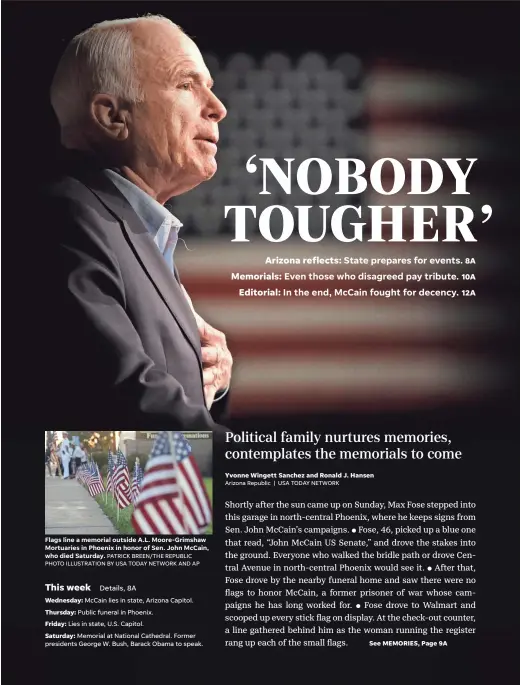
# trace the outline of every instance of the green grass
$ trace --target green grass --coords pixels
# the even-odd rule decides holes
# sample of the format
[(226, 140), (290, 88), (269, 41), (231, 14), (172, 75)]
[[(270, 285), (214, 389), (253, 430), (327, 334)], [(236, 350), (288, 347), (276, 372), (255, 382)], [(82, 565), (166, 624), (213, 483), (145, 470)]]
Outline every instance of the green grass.
[(131, 518), (133, 511), (133, 504), (124, 509), (120, 509), (118, 515), (118, 507), (116, 501), (112, 495), (104, 493), (99, 495), (95, 498), (100, 507), (110, 520), (119, 533), (131, 535), (136, 534), (131, 523)]
[[(131, 518), (133, 511), (133, 504), (124, 509), (120, 509), (118, 515), (118, 509), (116, 501), (111, 494), (102, 493), (95, 498), (100, 507), (110, 520), (119, 533), (125, 535), (134, 535), (135, 533), (131, 523)], [(204, 483), (211, 502), (213, 504), (212, 478), (204, 478)], [(213, 526), (211, 523), (207, 533), (209, 535), (213, 533)]]

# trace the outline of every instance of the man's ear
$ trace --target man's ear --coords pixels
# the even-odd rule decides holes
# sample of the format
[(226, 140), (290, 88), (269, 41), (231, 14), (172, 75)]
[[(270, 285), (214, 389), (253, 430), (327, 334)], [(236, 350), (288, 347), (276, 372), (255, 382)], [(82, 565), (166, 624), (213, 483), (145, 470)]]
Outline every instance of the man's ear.
[(102, 129), (103, 133), (115, 140), (123, 141), (127, 139), (129, 134), (128, 126), (129, 110), (121, 106), (117, 98), (111, 95), (103, 94), (96, 94), (91, 101), (91, 114), (95, 124), (98, 128)]

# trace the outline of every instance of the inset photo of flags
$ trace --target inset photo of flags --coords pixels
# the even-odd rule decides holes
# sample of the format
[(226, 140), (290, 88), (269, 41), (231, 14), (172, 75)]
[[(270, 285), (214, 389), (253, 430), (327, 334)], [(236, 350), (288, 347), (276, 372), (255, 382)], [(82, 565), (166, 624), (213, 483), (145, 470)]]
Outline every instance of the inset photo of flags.
[(122, 534), (135, 535), (207, 535), (213, 532), (212, 432), (146, 431), (45, 431), (45, 534), (98, 535)]

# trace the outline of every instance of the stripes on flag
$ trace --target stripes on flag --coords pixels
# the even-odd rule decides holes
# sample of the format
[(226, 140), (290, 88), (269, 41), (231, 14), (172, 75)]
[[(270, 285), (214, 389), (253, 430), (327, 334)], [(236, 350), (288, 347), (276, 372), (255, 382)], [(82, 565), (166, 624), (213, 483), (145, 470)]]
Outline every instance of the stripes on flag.
[[(428, 271), (449, 272), (454, 266), (432, 266), (430, 260), (439, 257), (438, 245), (383, 243), (374, 256), (373, 245), (350, 245), (345, 257), (368, 260), (368, 264), (320, 264), (312, 261), (339, 254), (337, 243), (323, 241), (317, 249), (315, 244), (290, 243), (277, 245), (277, 257), (298, 260), (299, 264), (269, 265), (266, 260), (272, 257), (272, 248), (258, 243), (252, 253), (239, 244), (225, 249), (207, 239), (203, 248), (182, 254), (183, 282), (194, 302), (198, 313), (227, 334), (232, 354), (241, 363), (233, 372), (229, 409), (233, 417), (350, 411), (366, 413), (421, 409), (467, 403), (496, 392), (504, 381), (499, 359), (491, 359), (486, 352), (490, 347), (507, 341), (507, 311), (491, 299), (458, 297), (451, 299), (362, 297), (298, 298), (294, 297), (250, 298), (239, 297), (238, 292), (245, 284), (231, 278), (234, 273), (260, 274), (265, 272), (303, 274), (310, 288), (310, 273), (333, 276), (335, 281), (319, 281), (321, 288), (360, 288), (384, 290), (391, 286), (360, 279), (362, 273), (403, 273), (404, 277), (423, 268), (414, 265), (415, 255), (428, 264)], [(476, 244), (471, 251), (478, 264), (475, 270), (480, 283), (492, 284), (497, 279), (503, 259), (498, 251)], [(460, 247), (443, 245), (442, 256), (463, 259), (467, 255)], [(370, 260), (374, 257), (406, 260), (410, 264), (371, 266)], [(356, 278), (339, 285), (338, 275), (347, 273)], [(261, 288), (271, 287), (268, 282), (261, 282)], [(208, 249), (215, 259), (208, 262)]]
[(136, 460), (134, 466), (134, 470), (132, 478), (132, 484), (131, 491), (132, 501), (135, 503), (137, 499), (140, 492), (143, 478), (143, 472), (137, 459)]
[(109, 448), (108, 453), (108, 468), (107, 473), (106, 492), (114, 494), (114, 461), (112, 452)]
[(94, 497), (104, 492), (104, 488), (99, 469), (96, 463), (92, 461), (90, 469), (90, 477), (88, 485), (89, 494)]
[[(251, 244), (222, 240), (222, 235), (189, 236), (194, 248), (175, 256), (197, 313), (225, 332), (236, 360), (228, 406), (233, 418), (345, 412), (380, 413), (454, 407), (488, 398), (490, 402), (508, 383), (508, 365), (501, 360), (496, 349), (510, 348), (509, 311), (516, 310), (513, 291), (505, 285), (515, 270), (509, 266), (510, 256), (497, 238), (497, 221), (507, 230), (514, 207), (510, 206), (511, 170), (515, 160), (509, 135), (489, 134), (492, 129), (508, 132), (516, 125), (515, 112), (501, 88), (490, 79), (483, 80), (477, 68), (459, 68), (441, 60), (411, 63), (408, 59), (369, 60), (359, 90), (356, 87), (343, 93), (348, 124), (340, 137), (345, 143), (308, 157), (323, 157), (331, 168), (334, 180), (326, 193), (313, 197), (287, 196), (288, 206), (315, 205), (310, 213), (310, 232), (317, 236), (322, 228), (320, 206), (330, 206), (328, 218), (334, 209), (353, 200), (337, 194), (338, 157), (361, 158), (368, 168), (365, 177), (375, 159), (390, 158), (401, 161), (406, 171), (406, 186), (385, 203), (369, 186), (364, 194), (352, 196), (363, 203), (363, 220), (369, 230), (371, 215), (366, 210), (374, 205), (406, 206), (428, 204), (440, 208), (434, 224), (443, 233), (446, 213), (441, 208), (450, 205), (468, 205), (477, 215), (484, 200), (493, 207), (495, 232), (483, 226), (482, 243), (371, 243), (366, 241), (347, 245), (333, 238), (310, 243), (301, 240), (295, 226), (294, 239), (274, 244), (255, 238), (253, 250)], [(437, 192), (415, 201), (408, 194), (410, 158), (480, 158), (470, 178), (470, 194), (457, 201), (449, 177)], [(240, 203), (257, 205), (261, 198), (254, 182), (198, 189), (174, 199), (175, 214), (185, 221), (191, 214), (197, 225), (202, 195), (217, 205), (208, 205), (208, 218), (224, 204), (237, 204), (239, 195), (244, 196)], [(417, 294), (433, 271), (442, 275), (455, 274), (458, 280), (449, 283), (458, 294), (453, 299), (397, 295), (388, 298), (371, 294), (400, 285), (390, 280), (372, 282), (367, 276), (403, 275), (405, 284), (413, 273), (423, 277)], [(471, 269), (478, 283), (477, 297), (463, 297), (465, 258), (474, 257), (477, 263)], [(283, 288), (277, 297), (242, 296), (240, 290), (274, 288), (274, 276), (282, 277)], [(366, 125), (359, 129), (349, 116), (349, 98), (361, 96)], [(316, 143), (330, 120), (326, 107), (316, 106)], [(333, 296), (285, 296), (283, 291), (294, 292), (292, 284), (310, 291), (315, 285)], [(232, 180), (237, 159), (225, 156), (220, 159), (220, 173)], [(393, 168), (391, 164), (384, 164), (383, 187), (393, 187)], [(408, 239), (411, 210), (404, 211), (403, 232)], [(424, 188), (428, 188), (431, 179), (425, 164)], [(351, 230), (348, 212), (344, 216), (345, 231)], [(335, 294), (336, 290), (349, 289), (345, 296)], [(290, 156), (299, 157), (298, 146)], [(314, 144), (307, 139), (305, 149)]]
[(155, 534), (174, 535), (197, 534), (203, 533), (212, 520), (211, 504), (199, 470), (191, 451), (191, 447), (182, 434), (178, 432), (161, 431), (157, 436), (144, 472), (141, 491), (135, 505), (131, 521), (137, 534)]
[(114, 483), (114, 493), (117, 504), (120, 509), (125, 508), (131, 504), (130, 480), (130, 476), (125, 456), (119, 448), (116, 453), (116, 462), (113, 479)]
[(89, 464), (80, 466), (76, 473), (76, 480), (87, 488), (91, 496), (95, 497), (105, 491), (102, 478), (97, 464), (92, 460)]

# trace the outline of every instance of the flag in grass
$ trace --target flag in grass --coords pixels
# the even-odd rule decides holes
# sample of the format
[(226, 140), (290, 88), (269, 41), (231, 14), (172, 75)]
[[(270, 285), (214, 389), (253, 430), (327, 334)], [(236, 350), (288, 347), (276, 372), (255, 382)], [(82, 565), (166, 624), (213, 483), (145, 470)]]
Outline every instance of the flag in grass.
[(131, 490), (132, 500), (135, 503), (141, 489), (143, 477), (143, 472), (139, 462), (138, 458), (136, 458), (132, 479), (132, 486)]
[(130, 476), (125, 456), (119, 448), (116, 453), (116, 462), (113, 479), (114, 483), (115, 497), (118, 506), (121, 510), (131, 504), (130, 479)]
[(114, 461), (112, 452), (109, 448), (108, 453), (108, 469), (106, 487), (106, 491), (110, 493), (114, 493), (114, 482), (113, 478), (114, 474)]
[(144, 472), (141, 492), (135, 504), (132, 521), (135, 531), (139, 534), (158, 534), (173, 535), (200, 534), (204, 532), (212, 520), (211, 504), (196, 462), (191, 452), (191, 447), (182, 434), (178, 432), (161, 431), (157, 436)]
[(104, 492), (104, 488), (100, 473), (99, 468), (95, 462), (92, 462), (90, 469), (91, 476), (89, 480), (88, 486), (89, 494), (93, 497), (95, 497), (103, 492)]
[(76, 480), (80, 483), (86, 487), (88, 487), (88, 484), (92, 476), (91, 471), (91, 463), (90, 461), (86, 464), (82, 464), (79, 468), (76, 473)]

